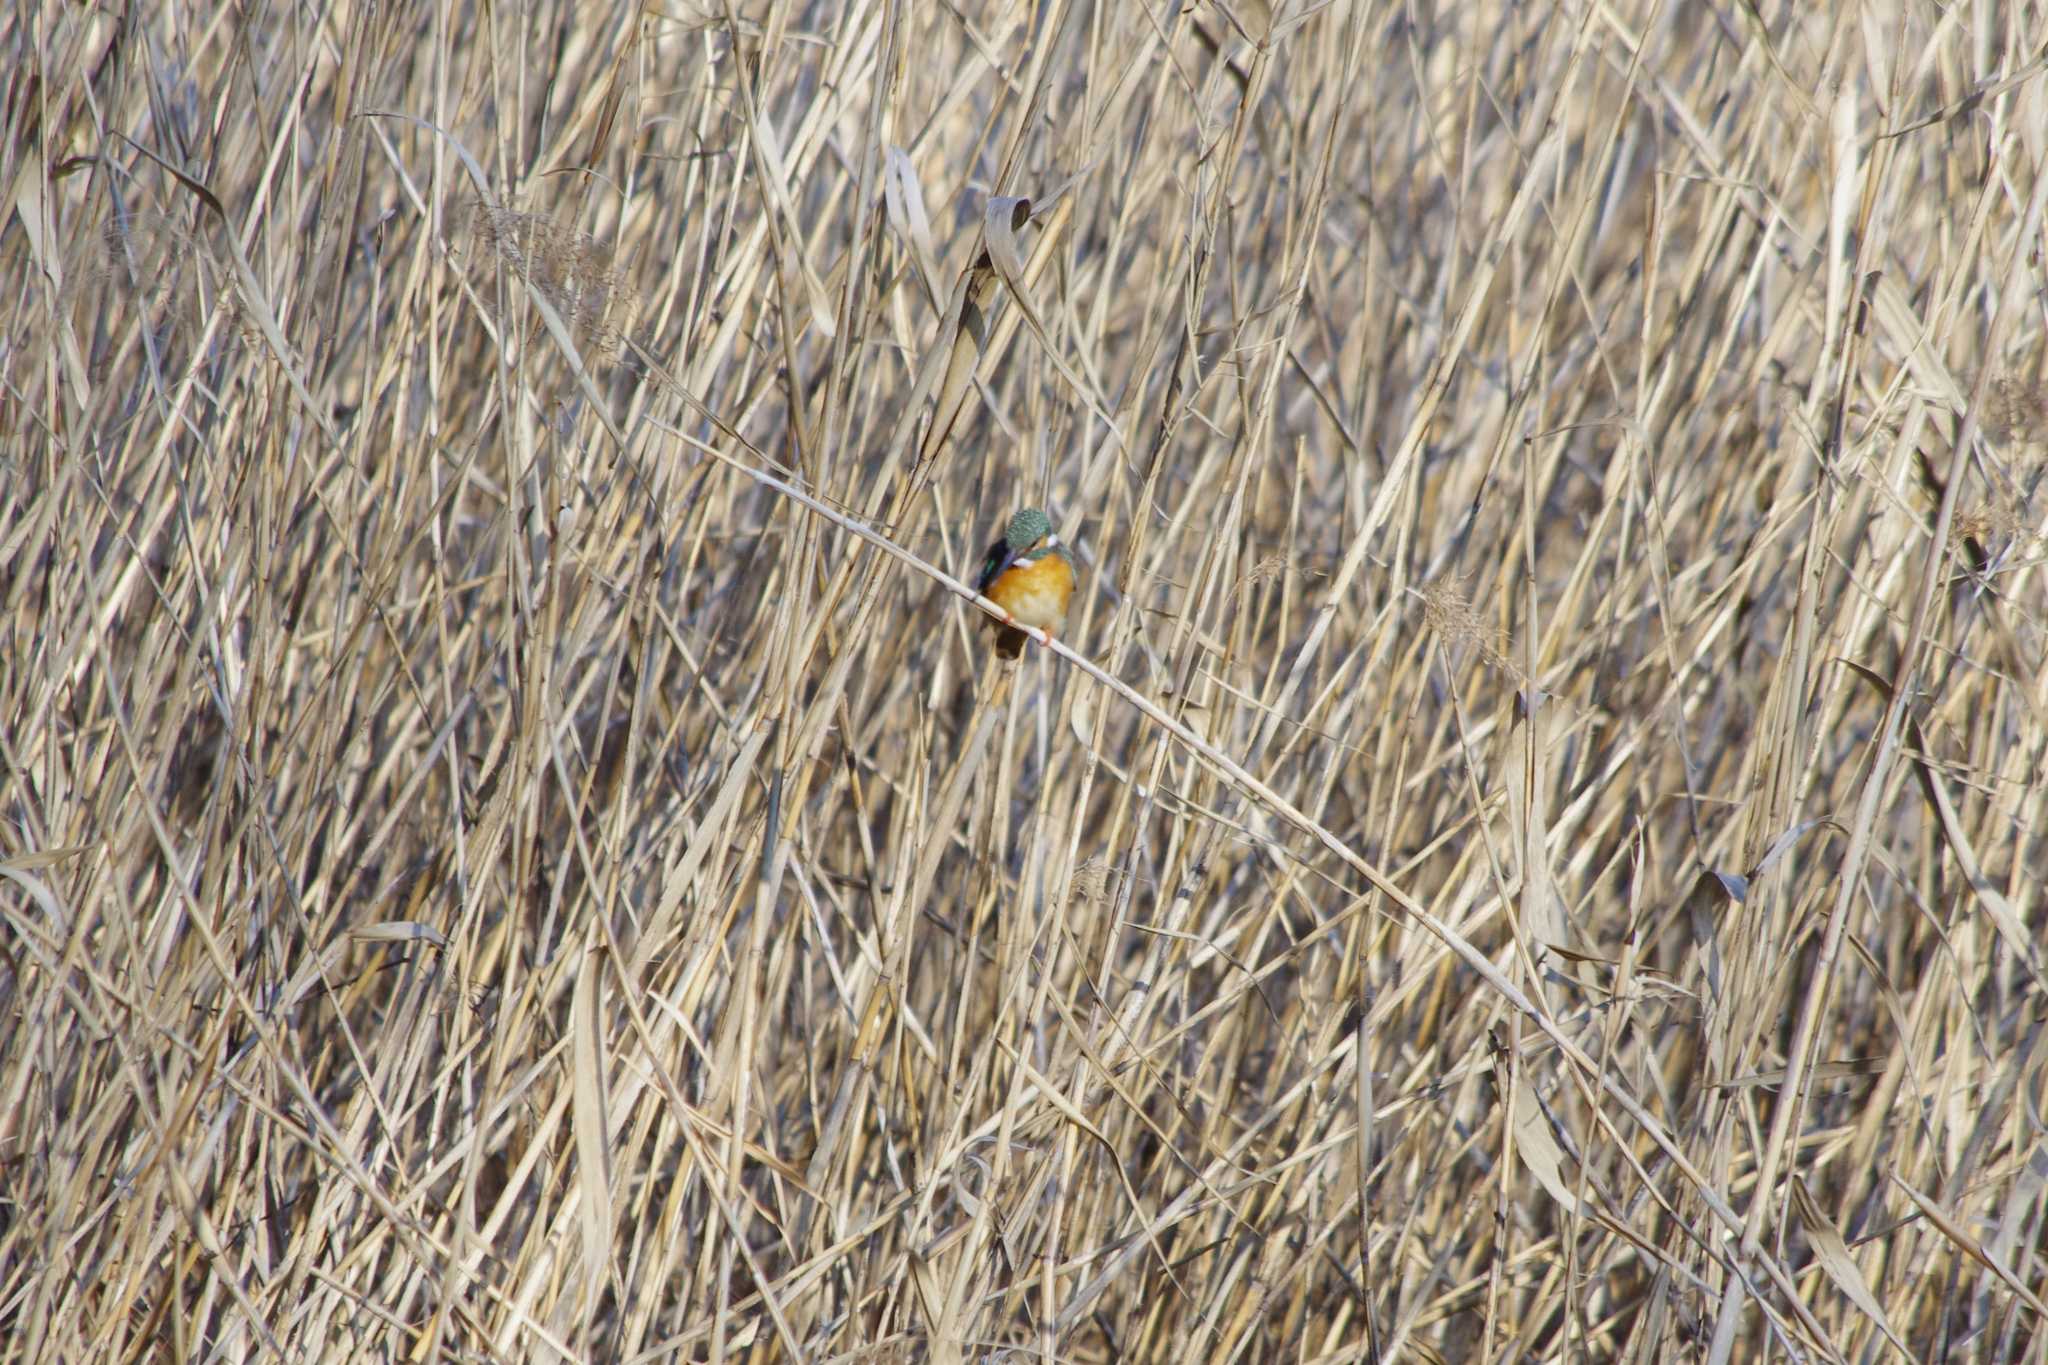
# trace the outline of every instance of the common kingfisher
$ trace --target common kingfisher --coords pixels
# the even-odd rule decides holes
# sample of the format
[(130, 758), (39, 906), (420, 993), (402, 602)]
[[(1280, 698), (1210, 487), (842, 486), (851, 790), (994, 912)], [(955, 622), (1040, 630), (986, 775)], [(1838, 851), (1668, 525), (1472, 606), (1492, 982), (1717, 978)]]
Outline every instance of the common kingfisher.
[(1077, 583), (1073, 562), (1059, 540), (1045, 511), (1028, 507), (1012, 516), (1003, 537), (990, 546), (976, 584), (977, 591), (1003, 608), (1013, 625), (998, 624), (997, 652), (1003, 659), (1016, 659), (1029, 636), (1015, 624), (1051, 631), (1062, 622)]

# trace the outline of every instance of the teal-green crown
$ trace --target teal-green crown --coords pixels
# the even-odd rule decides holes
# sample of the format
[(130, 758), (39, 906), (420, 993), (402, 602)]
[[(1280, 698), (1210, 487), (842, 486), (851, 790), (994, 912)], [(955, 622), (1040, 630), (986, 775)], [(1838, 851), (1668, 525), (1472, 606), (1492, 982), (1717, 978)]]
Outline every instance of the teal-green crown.
[(1014, 514), (1008, 525), (1005, 538), (1012, 555), (1021, 555), (1039, 541), (1052, 533), (1052, 525), (1046, 513), (1035, 507), (1021, 510)]

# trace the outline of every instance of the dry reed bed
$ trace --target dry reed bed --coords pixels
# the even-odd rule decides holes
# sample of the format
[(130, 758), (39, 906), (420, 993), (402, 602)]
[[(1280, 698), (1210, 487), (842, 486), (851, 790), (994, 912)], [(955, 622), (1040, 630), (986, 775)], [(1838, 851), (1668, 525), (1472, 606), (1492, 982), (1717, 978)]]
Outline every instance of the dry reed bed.
[[(8, 69), (0, 548), (0, 1357), (29, 1360), (240, 1359), (2044, 1359), (2041, 871), (2048, 716), (2041, 581), (2043, 16), (2041, 5), (903, 6), (436, 7), (105, 9), (31, 2), (0, 21)], [(1012, 505), (1048, 504), (1088, 567), (1062, 646), (998, 672), (977, 611), (947, 591)]]

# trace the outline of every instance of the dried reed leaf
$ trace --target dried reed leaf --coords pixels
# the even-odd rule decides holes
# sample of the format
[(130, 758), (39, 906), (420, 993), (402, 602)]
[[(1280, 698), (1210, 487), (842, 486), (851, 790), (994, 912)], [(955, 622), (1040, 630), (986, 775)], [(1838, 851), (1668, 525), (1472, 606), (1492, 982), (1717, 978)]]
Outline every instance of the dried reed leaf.
[[(44, 196), (44, 177), (28, 173), (25, 164), (11, 186), (15, 218), (28, 244), (33, 265), (49, 281), (50, 287), (63, 291), (66, 281), (62, 245), (50, 234), (56, 225), (50, 215), (50, 205)], [(91, 387), (82, 350), (69, 320), (61, 320), (55, 331), (58, 361), (75, 411), (88, 411), (91, 395)]]
[(2048, 1318), (2048, 1308), (2033, 1290), (1997, 1259), (1943, 1207), (1911, 1186), (1895, 1172), (1887, 1172), (1893, 1184), (1900, 1188), (1929, 1221), (1955, 1246), (1995, 1276), (2038, 1317)]
[(587, 934), (574, 988), (572, 1045), (570, 1063), (573, 1073), (573, 1122), (577, 1155), (577, 1197), (582, 1240), (583, 1304), (587, 1321), (613, 1271), (611, 1244), (614, 1221), (611, 1188), (611, 1149), (600, 991), (605, 959), (596, 948), (594, 936)]
[(424, 941), (444, 950), (450, 946), (446, 937), (431, 926), (415, 921), (385, 921), (349, 930), (349, 937), (356, 942), (409, 942)]
[(1888, 1341), (1906, 1358), (1911, 1359), (1914, 1353), (1893, 1331), (1882, 1307), (1876, 1300), (1841, 1235), (1815, 1200), (1803, 1181), (1796, 1177), (1790, 1182), (1794, 1205), (1816, 1258), (1827, 1275), (1861, 1312), (1879, 1327)]
[[(1542, 1105), (1526, 1079), (1513, 1088), (1514, 1102), (1511, 1122), (1516, 1154), (1542, 1187), (1567, 1215), (1592, 1216), (1593, 1211), (1583, 1208), (1566, 1175), (1566, 1155), (1558, 1143)], [(1488, 1078), (1497, 1088), (1505, 1084), (1496, 1071), (1489, 1071)]]
[(929, 300), (935, 308), (943, 306), (937, 272), (937, 253), (933, 244), (932, 231), (915, 165), (905, 150), (891, 143), (885, 150), (885, 205), (891, 225), (903, 239)]
[(829, 340), (837, 335), (837, 325), (830, 297), (804, 249), (805, 235), (789, 180), (789, 170), (772, 120), (764, 116), (753, 119), (750, 126), (767, 172), (764, 178), (764, 187), (785, 220), (799, 277), (805, 288), (810, 310), (810, 320), (822, 337)]
[(66, 915), (45, 881), (32, 875), (23, 858), (0, 859), (0, 876), (16, 883), (42, 911), (58, 934), (68, 935), (72, 918)]
[(1916, 764), (1924, 791), (1935, 810), (1945, 842), (1971, 890), (2018, 963), (2032, 976), (2037, 990), (2048, 994), (2048, 981), (2038, 957), (2035, 941), (2002, 891), (1983, 872), (1979, 859), (1931, 756), (1926, 734), (1916, 720), (1914, 726), (1916, 741)]
[(944, 1290), (928, 1261), (913, 1251), (906, 1254), (910, 1272), (910, 1279), (920, 1310), (928, 1326), (925, 1344), (931, 1360), (951, 1365), (964, 1359), (960, 1343), (953, 1331), (954, 1325)]
[(999, 284), (995, 272), (984, 259), (966, 271), (956, 283), (944, 338), (947, 357), (934, 401), (933, 415), (918, 457), (918, 469), (923, 470), (933, 461), (956, 423), (989, 336), (987, 310), (993, 304)]

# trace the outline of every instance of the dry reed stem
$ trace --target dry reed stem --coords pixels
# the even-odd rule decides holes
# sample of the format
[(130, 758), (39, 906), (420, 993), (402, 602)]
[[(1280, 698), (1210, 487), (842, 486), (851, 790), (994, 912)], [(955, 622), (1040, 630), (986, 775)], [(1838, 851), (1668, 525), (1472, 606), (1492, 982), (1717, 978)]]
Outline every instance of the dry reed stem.
[[(2047, 348), (2036, 308), (2045, 163), (2042, 6), (1242, 6), (439, 8), (406, 2), (322, 11), (17, 8), (0, 15), (2, 263), (17, 284), (0, 343), (0, 1359), (2045, 1360), (2041, 1099), (2048, 746)], [(1061, 634), (999, 669), (964, 575), (1013, 506), (1047, 505), (1086, 572)]]

